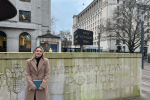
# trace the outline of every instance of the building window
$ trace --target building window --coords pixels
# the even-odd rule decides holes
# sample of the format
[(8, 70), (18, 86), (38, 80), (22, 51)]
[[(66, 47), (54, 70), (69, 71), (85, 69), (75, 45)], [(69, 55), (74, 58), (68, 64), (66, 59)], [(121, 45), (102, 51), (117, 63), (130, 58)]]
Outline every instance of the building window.
[(117, 18), (119, 16), (119, 12), (117, 12)]
[(123, 17), (125, 17), (125, 13), (123, 13)]
[(117, 31), (117, 37), (119, 37), (119, 33)]
[(117, 0), (117, 4), (119, 4), (119, 0)]
[(144, 41), (144, 45), (147, 45), (147, 41)]
[(123, 37), (125, 37), (125, 33), (123, 33)]
[(125, 44), (125, 41), (123, 41), (123, 44)]
[(149, 38), (149, 35), (147, 35), (147, 38)]
[(29, 11), (25, 11), (19, 10), (19, 21), (22, 22), (31, 22), (31, 12)]
[(29, 2), (32, 0), (21, 0), (19, 1)]
[(125, 46), (123, 46), (123, 52), (125, 52)]
[(31, 35), (25, 32), (23, 33), (21, 33), (19, 37), (19, 52), (31, 52)]
[(116, 44), (119, 45), (120, 44), (120, 40), (116, 40)]
[(117, 6), (117, 10), (119, 11), (119, 6)]
[(119, 23), (119, 19), (117, 19), (117, 23)]
[(125, 1), (123, 1), (123, 4), (125, 4)]
[[(147, 10), (147, 15), (149, 16), (149, 10), (148, 12)], [(148, 18), (147, 20), (149, 21), (149, 17)]]

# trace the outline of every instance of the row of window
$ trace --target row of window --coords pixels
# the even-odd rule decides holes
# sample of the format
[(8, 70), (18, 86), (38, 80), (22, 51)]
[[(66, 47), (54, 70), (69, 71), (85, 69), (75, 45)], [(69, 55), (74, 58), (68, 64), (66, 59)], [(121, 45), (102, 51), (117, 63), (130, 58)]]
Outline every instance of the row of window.
[[(92, 24), (92, 20), (94, 23), (94, 18), (96, 22), (97, 17), (98, 15), (98, 18), (102, 16), (102, 14), (99, 9), (97, 12), (93, 14), (88, 18), (87, 19), (86, 21), (79, 24), (79, 26), (80, 26), (87, 23), (88, 25), (88, 21), (90, 25), (90, 21)], [(77, 22), (79, 23), (80, 21)], [(78, 19), (79, 20), (79, 16)], [(102, 10), (102, 9), (101, 8), (101, 10)], [(84, 19), (85, 19), (85, 18), (84, 17)]]
[[(95, 23), (93, 22), (93, 27), (95, 25), (96, 27), (97, 23), (99, 24), (101, 22), (101, 18), (100, 21), (99, 20), (97, 22), (95, 21)], [(86, 23), (88, 25), (88, 22), (82, 23), (83, 25), (79, 25), (80, 27), (84, 27), (84, 26), (86, 27)], [(90, 21), (89, 21), (89, 24), (90, 24)], [(92, 24), (91, 24), (91, 27), (92, 27)], [(91, 23), (92, 23), (92, 20)], [(90, 25), (89, 26), (90, 26)]]
[[(92, 24), (88, 25), (88, 21), (86, 26), (86, 23), (80, 26), (76, 26), (78, 27), (86, 30), (86, 29), (89, 30), (94, 31), (94, 28), (96, 32), (97, 26), (98, 23), (98, 26), (101, 20), (99, 21), (98, 19), (98, 21)], [(91, 29), (90, 30), (90, 28), (91, 28)]]
[[(82, 28), (82, 29), (87, 29), (88, 30), (88, 29), (92, 31), (94, 31), (94, 29), (95, 29), (95, 31), (96, 31), (97, 23), (95, 22), (95, 24), (94, 23), (93, 24), (90, 24), (90, 23), (92, 23), (92, 21), (94, 22), (94, 18), (96, 22), (97, 14), (98, 14), (98, 18), (99, 18), (99, 13), (100, 13), (100, 17), (102, 14), (100, 13), (100, 10), (98, 10), (98, 13), (97, 12), (95, 14), (91, 15), (91, 17), (87, 18), (87, 21), (86, 22), (83, 22), (79, 24), (78, 25), (77, 27)], [(101, 22), (101, 18), (100, 21), (98, 20), (98, 25)], [(92, 28), (92, 25), (93, 25), (93, 27), (94, 27), (94, 25), (95, 25), (95, 28)], [(117, 2), (119, 4), (119, 0), (117, 0)], [(123, 1), (123, 4), (125, 3), (125, 1)], [(118, 8), (119, 11), (119, 6), (116, 7)], [(119, 22), (119, 20), (116, 21)], [(95, 35), (96, 35), (96, 32), (95, 32)], [(92, 18), (91, 20), (90, 18)], [(88, 24), (90, 24), (89, 26)], [(94, 16), (95, 16), (95, 17)], [(92, 17), (93, 17), (93, 18)], [(89, 20), (89, 21), (88, 21)], [(88, 26), (87, 26), (88, 25)], [(90, 28), (91, 28), (91, 29)]]
[[(117, 4), (119, 4), (120, 0), (117, 0)], [(123, 1), (123, 4), (125, 4), (125, 1)]]
[[(87, 25), (95, 21), (95, 23), (96, 25), (96, 16), (94, 21), (94, 18), (89, 20), (87, 19), (88, 20), (77, 25), (80, 26), (78, 27), (83, 26), (84, 28), (84, 24), (86, 26)], [(102, 21), (100, 20), (102, 19), (98, 20), (98, 23)], [(99, 17), (98, 16), (98, 18), (99, 18)], [(93, 24), (94, 24), (94, 23), (93, 23)]]
[[(94, 21), (94, 18), (93, 19), (89, 19), (95, 16), (95, 21), (97, 16), (97, 11), (96, 14), (91, 15), (92, 16), (87, 19), (87, 20), (90, 20), (85, 22), (85, 23), (83, 22), (79, 24), (78, 24), (78, 27), (82, 28), (81, 27), (84, 27), (85, 24), (85, 28), (82, 29), (87, 29), (90, 28), (90, 25), (89, 25), (89, 27), (88, 26), (86, 27), (86, 24), (88, 25), (88, 22), (89, 22), (89, 24), (90, 24), (90, 21), (92, 23), (92, 21)], [(98, 10), (98, 13), (100, 13), (100, 17), (102, 15), (102, 13), (100, 13), (100, 11)], [(100, 21), (98, 20), (98, 24), (99, 24), (99, 22), (101, 22), (101, 18)], [(119, 0), (117, 0), (117, 2), (119, 4)], [(123, 5), (125, 3), (125, 1), (123, 1)], [(116, 7), (118, 8), (119, 11), (119, 6)], [(98, 18), (99, 18), (99, 14), (98, 14)], [(96, 26), (96, 22), (95, 22), (95, 26)], [(94, 27), (94, 23), (93, 23), (93, 27)], [(116, 21), (119, 22), (119, 20)], [(92, 24), (91, 24), (91, 27), (92, 27)], [(95, 30), (96, 30), (96, 27), (95, 27)], [(93, 31), (94, 31), (94, 28), (93, 28)], [(92, 31), (92, 29), (91, 30)]]
[[(96, 18), (98, 16), (99, 19), (99, 15), (102, 16), (102, 13), (100, 12), (100, 10), (98, 10), (98, 13), (97, 12), (95, 14), (91, 15), (91, 18), (93, 17), (93, 19), (90, 19), (90, 17), (87, 20), (89, 20), (89, 23), (90, 23), (90, 20), (91, 20), (92, 23), (92, 20), (94, 21), (94, 16), (95, 16), (95, 20), (96, 20)], [(119, 4), (119, 0), (117, 0), (117, 4)], [(123, 4), (125, 4), (125, 1), (123, 1)], [(119, 11), (119, 6), (116, 7), (118, 8)], [(79, 22), (79, 17), (78, 17), (78, 22)], [(88, 21), (87, 22), (88, 23)], [(102, 9), (101, 9), (102, 10)], [(82, 24), (83, 24), (83, 23)]]
[[(122, 36), (125, 37), (125, 33), (122, 33)], [(117, 33), (116, 36), (119, 37), (119, 33)], [(149, 34), (147, 34), (147, 38), (149, 38)]]
[[(23, 32), (25, 33), (21, 33), (19, 36), (19, 52), (31, 52), (31, 35), (27, 33)], [(7, 44), (7, 37), (5, 33), (1, 31), (0, 32), (0, 52), (6, 52)]]
[[(120, 40), (116, 40), (116, 44), (122, 43), (120, 41)], [(125, 37), (125, 33), (123, 33), (123, 37)], [(147, 38), (149, 38), (149, 34), (147, 34)], [(119, 34), (117, 34), (117, 37), (119, 37)], [(125, 44), (125, 41), (123, 41), (123, 44)], [(147, 44), (147, 42), (145, 40), (146, 43), (144, 44)], [(146, 37), (145, 36), (145, 38), (146, 38)]]
[(102, 0), (99, 0), (96, 2), (88, 8), (87, 9), (87, 10), (78, 16), (78, 24), (82, 19), (86, 19), (84, 18), (89, 15), (95, 11), (98, 7), (99, 4), (99, 8), (101, 6), (102, 2)]
[[(121, 45), (121, 40), (116, 40), (116, 44), (119, 45)], [(123, 41), (123, 44), (125, 44), (125, 41)]]

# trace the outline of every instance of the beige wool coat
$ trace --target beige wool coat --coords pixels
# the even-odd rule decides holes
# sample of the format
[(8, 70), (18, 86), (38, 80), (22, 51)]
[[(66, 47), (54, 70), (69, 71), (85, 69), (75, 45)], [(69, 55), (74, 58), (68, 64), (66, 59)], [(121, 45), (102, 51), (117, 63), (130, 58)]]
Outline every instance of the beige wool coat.
[[(28, 83), (25, 91), (25, 96), (24, 100), (34, 100), (34, 94), (36, 93), (36, 100), (49, 100), (48, 86), (47, 84), (49, 79), (50, 69), (49, 63), (48, 59), (44, 58), (41, 58), (38, 65), (38, 69), (36, 65), (36, 60), (34, 59), (28, 59), (26, 65), (25, 73), (27, 82)], [(33, 86), (34, 88), (35, 86), (33, 82), (33, 80), (43, 80), (43, 81), (40, 86), (44, 88), (43, 90), (36, 90), (36, 92), (32, 90)]]

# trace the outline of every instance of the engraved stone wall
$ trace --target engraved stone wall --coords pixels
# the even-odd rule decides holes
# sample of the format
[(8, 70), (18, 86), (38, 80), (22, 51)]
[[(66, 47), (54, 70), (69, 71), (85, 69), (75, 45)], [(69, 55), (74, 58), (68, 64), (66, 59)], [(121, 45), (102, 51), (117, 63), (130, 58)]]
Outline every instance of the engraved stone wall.
[[(45, 56), (49, 59), (50, 67), (51, 71), (48, 85), (49, 87), (49, 92), (50, 100), (103, 100), (120, 99), (129, 97), (140, 96), (141, 82), (141, 54), (126, 54), (120, 53), (122, 54), (108, 53), (46, 53)], [(32, 55), (32, 53), (0, 53), (0, 100), (24, 100), (25, 86), (27, 85), (24, 73), (25, 64), (27, 59), (29, 59)]]

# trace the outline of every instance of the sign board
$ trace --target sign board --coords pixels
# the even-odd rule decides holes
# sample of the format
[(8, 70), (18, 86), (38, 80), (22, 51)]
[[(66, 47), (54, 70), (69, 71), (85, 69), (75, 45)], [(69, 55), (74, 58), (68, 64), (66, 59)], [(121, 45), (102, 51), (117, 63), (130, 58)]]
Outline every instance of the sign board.
[(91, 31), (81, 29), (77, 29), (74, 33), (74, 45), (93, 45), (93, 32)]

